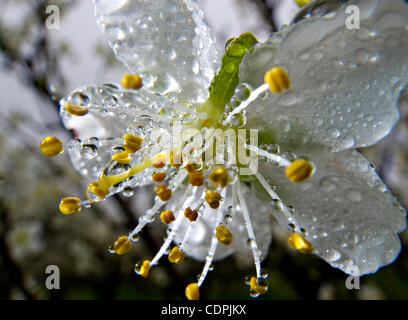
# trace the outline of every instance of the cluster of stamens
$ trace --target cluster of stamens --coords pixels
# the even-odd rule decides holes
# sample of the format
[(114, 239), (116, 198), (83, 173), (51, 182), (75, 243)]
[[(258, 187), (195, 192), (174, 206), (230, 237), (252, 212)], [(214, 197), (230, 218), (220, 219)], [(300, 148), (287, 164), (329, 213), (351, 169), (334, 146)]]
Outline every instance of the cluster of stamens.
[[(196, 165), (193, 159), (183, 156), (183, 152), (172, 150), (161, 152), (152, 157), (148, 157), (133, 166), (130, 165), (135, 154), (139, 154), (143, 149), (144, 138), (126, 132), (122, 139), (122, 151), (114, 154), (108, 166), (117, 163), (128, 167), (126, 171), (113, 175), (107, 175), (103, 169), (97, 181), (90, 183), (86, 191), (86, 201), (75, 197), (68, 197), (61, 200), (59, 208), (63, 214), (74, 214), (79, 212), (83, 206), (89, 206), (117, 192), (111, 188), (149, 168), (154, 169), (150, 179), (156, 184), (154, 191), (157, 197), (154, 206), (141, 217), (135, 229), (127, 235), (120, 236), (109, 251), (121, 255), (129, 252), (144, 226), (153, 221), (156, 214), (160, 213), (160, 220), (171, 229), (160, 250), (152, 260), (146, 260), (141, 264), (135, 266), (135, 272), (145, 278), (149, 275), (151, 268), (157, 264), (161, 257), (167, 253), (169, 261), (176, 264), (182, 263), (186, 256), (185, 247), (192, 235), (192, 230), (203, 215), (204, 208), (209, 208), (216, 216), (216, 223), (203, 270), (197, 282), (189, 284), (184, 292), (189, 300), (199, 299), (199, 290), (211, 266), (218, 243), (230, 247), (234, 241), (233, 235), (222, 220), (225, 207), (224, 203), (227, 189), (232, 188), (232, 220), (237, 212), (236, 208), (238, 204), (246, 225), (256, 268), (256, 277), (250, 277), (246, 282), (250, 287), (250, 292), (253, 297), (266, 293), (268, 289), (267, 276), (260, 267), (260, 256), (255, 235), (239, 179), (239, 167), (230, 164), (210, 165)], [(310, 178), (315, 170), (313, 164), (305, 159), (288, 159), (276, 153), (271, 153), (255, 145), (245, 144), (246, 150), (257, 152), (258, 158), (272, 161), (285, 169), (286, 177), (294, 183), (300, 183)], [(247, 100), (242, 102), (239, 106), (224, 117), (223, 126), (228, 126), (233, 117), (249, 106), (261, 93), (268, 91), (277, 94), (290, 89), (290, 80), (285, 70), (281, 68), (273, 68), (265, 74), (265, 83), (251, 93)], [(175, 191), (185, 183), (189, 184), (186, 194), (202, 194), (201, 202), (183, 207), (184, 201), (173, 210), (168, 209), (160, 210), (172, 197)], [(280, 202), (280, 210), (299, 231), (300, 229), (293, 216), (289, 206), (286, 206), (261, 174), (256, 172), (255, 177), (270, 196), (273, 202)], [(55, 137), (46, 137), (39, 147), (45, 156), (56, 156), (64, 151), (63, 142)], [(302, 234), (295, 232), (288, 237), (289, 246), (304, 253), (311, 253), (313, 249), (311, 244)], [(126, 75), (122, 80), (122, 86), (126, 89), (136, 90), (142, 87), (142, 79), (135, 75)], [(188, 221), (189, 225), (182, 242), (170, 249), (171, 244), (183, 220)], [(88, 113), (89, 109), (67, 103), (64, 110), (73, 116), (82, 116)], [(202, 146), (197, 155), (200, 156), (213, 145)], [(215, 119), (201, 122), (202, 127), (210, 127)]]

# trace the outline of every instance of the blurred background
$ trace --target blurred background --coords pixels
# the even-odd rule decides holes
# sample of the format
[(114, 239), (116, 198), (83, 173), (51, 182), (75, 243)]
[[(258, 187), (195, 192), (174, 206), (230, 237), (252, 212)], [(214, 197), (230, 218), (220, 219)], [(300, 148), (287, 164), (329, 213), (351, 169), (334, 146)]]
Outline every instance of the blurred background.
[[(133, 273), (133, 264), (156, 254), (166, 232), (159, 222), (143, 231), (141, 239), (129, 254), (122, 256), (108, 254), (108, 249), (119, 235), (125, 234), (135, 226), (138, 216), (152, 205), (152, 193), (150, 188), (139, 188), (131, 198), (119, 195), (69, 218), (59, 213), (58, 204), (61, 197), (81, 194), (87, 185), (72, 167), (66, 153), (54, 158), (46, 158), (39, 152), (39, 144), (44, 137), (55, 135), (67, 142), (72, 136), (62, 125), (58, 116), (58, 100), (80, 86), (110, 82), (119, 82), (126, 70), (114, 57), (109, 47), (97, 29), (91, 0), (0, 0), (0, 299), (184, 299), (184, 289), (201, 270), (203, 264), (188, 258), (180, 265), (171, 265), (165, 258), (146, 280)], [(273, 231), (274, 240), (263, 266), (269, 273), (269, 292), (260, 299), (408, 299), (408, 232), (402, 233), (403, 249), (398, 259), (391, 265), (361, 279), (360, 290), (347, 290), (345, 286), (346, 275), (313, 255), (301, 255), (288, 248), (285, 234), (278, 225)], [(227, 40), (249, 30), (261, 40), (285, 23), (289, 23), (297, 8), (293, 0), (199, 0), (206, 17), (216, 36), (221, 53)], [(361, 151), (376, 165), (379, 173), (404, 206), (408, 207), (408, 96), (406, 91), (400, 102), (401, 120), (391, 134), (379, 144)], [(235, 255), (214, 264), (215, 270), (209, 274), (201, 292), (203, 299), (251, 299), (244, 281), (245, 276), (253, 272), (251, 259)], [(48, 290), (45, 285), (47, 265), (57, 265), (60, 270), (60, 290)], [(59, 29), (49, 30), (45, 27), (47, 5), (58, 5), (61, 17)]]

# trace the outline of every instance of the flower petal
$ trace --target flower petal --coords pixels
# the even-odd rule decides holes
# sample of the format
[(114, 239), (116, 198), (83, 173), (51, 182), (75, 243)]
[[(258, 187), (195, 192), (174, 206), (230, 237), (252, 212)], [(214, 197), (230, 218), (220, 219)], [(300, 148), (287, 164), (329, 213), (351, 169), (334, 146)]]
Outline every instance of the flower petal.
[[(249, 127), (260, 128), (270, 140), (297, 150), (310, 148), (311, 144), (324, 145), (335, 151), (371, 145), (387, 135), (399, 118), (397, 104), (401, 91), (408, 83), (408, 30), (405, 25), (408, 18), (408, 4), (402, 0), (394, 1), (353, 0), (347, 1), (319, 2), (321, 7), (313, 11), (308, 18), (281, 30), (264, 43), (250, 49), (241, 66), (240, 80), (256, 87), (262, 83), (265, 72), (274, 67), (281, 67), (287, 70), (292, 82), (292, 89), (279, 95), (268, 92), (267, 97), (260, 97), (247, 108), (247, 123)], [(349, 30), (345, 27), (350, 15), (346, 13), (348, 5), (357, 5), (360, 11), (360, 30)]]
[[(314, 176), (307, 181), (299, 184), (290, 182), (281, 170), (268, 167), (260, 162), (260, 173), (277, 187), (276, 191), (285, 203), (295, 208), (294, 218), (299, 228), (304, 228), (307, 233), (307, 240), (312, 243), (316, 254), (320, 256), (333, 266), (350, 273), (349, 267), (353, 265), (359, 267), (360, 275), (376, 272), (379, 268), (392, 262), (400, 252), (401, 243), (397, 234), (406, 228), (406, 212), (387, 188), (368, 161), (357, 151), (350, 150), (337, 153), (311, 153), (306, 155), (316, 164), (317, 171)], [(283, 216), (283, 212), (276, 212), (279, 221), (286, 228), (289, 222)]]
[[(160, 95), (151, 92), (145, 89), (133, 90), (123, 90), (112, 84), (107, 84), (96, 86), (89, 86), (78, 89), (60, 101), (60, 114), (66, 127), (75, 131), (77, 140), (71, 142), (67, 149), (74, 167), (82, 174), (86, 176), (91, 180), (95, 180), (110, 161), (113, 154), (120, 152), (124, 144), (124, 135), (128, 133), (145, 139), (145, 146), (152, 144), (157, 144), (155, 140), (146, 138), (155, 132), (157, 140), (161, 129), (171, 132), (170, 121), (173, 116), (182, 116), (190, 111), (186, 106), (179, 106)], [(69, 114), (69, 106), (74, 106), (79, 110), (83, 110), (85, 114), (81, 116), (77, 116)], [(132, 157), (134, 162), (142, 160), (144, 155), (142, 150)], [(137, 178), (132, 180), (136, 182)]]
[(149, 1), (141, 0), (94, 0), (97, 23), (109, 42), (118, 58), (134, 73), (142, 74), (145, 85), (160, 93), (175, 92), (180, 99), (199, 100), (204, 100), (208, 94), (207, 89), (214, 75), (219, 63), (218, 54), (209, 28), (203, 20), (203, 14), (194, 1), (190, 0), (153, 0)]

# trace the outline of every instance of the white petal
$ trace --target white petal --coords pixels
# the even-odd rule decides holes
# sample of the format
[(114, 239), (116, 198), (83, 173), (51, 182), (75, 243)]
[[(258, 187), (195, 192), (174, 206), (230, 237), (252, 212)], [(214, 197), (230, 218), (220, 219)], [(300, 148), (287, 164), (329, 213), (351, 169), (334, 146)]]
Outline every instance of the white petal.
[[(351, 1), (329, 1), (320, 6), (315, 12), (329, 8), (336, 9), (322, 17), (311, 17), (285, 28), (263, 44), (250, 50), (243, 62), (240, 72), (240, 80), (256, 87), (262, 83), (265, 72), (273, 67), (281, 67), (287, 70), (292, 82), (292, 88), (279, 96), (269, 92), (266, 98), (259, 98), (248, 107), (247, 114), (248, 126), (260, 129), (273, 140), (297, 150), (300, 148), (309, 149), (311, 144), (324, 145), (335, 151), (371, 145), (387, 135), (399, 118), (397, 103), (401, 91), (408, 84), (408, 29), (406, 25), (408, 18), (408, 4), (402, 0), (389, 1), (369, 0), (355, 0)], [(345, 13), (347, 5), (357, 5), (360, 9), (360, 30), (350, 30), (346, 29), (346, 21), (350, 15)]]
[[(96, 86), (89, 86), (78, 89), (60, 101), (60, 114), (66, 128), (74, 130), (77, 138), (82, 141), (72, 141), (67, 151), (75, 169), (91, 180), (95, 180), (110, 161), (114, 152), (114, 148), (123, 146), (123, 137), (127, 132), (140, 136), (144, 133), (151, 132), (156, 128), (166, 128), (170, 133), (170, 117), (158, 115), (159, 109), (168, 112), (174, 112), (170, 109), (181, 111), (177, 106), (160, 95), (152, 93), (145, 89), (135, 90), (123, 90), (112, 84), (107, 84)], [(83, 116), (72, 116), (66, 112), (66, 104), (81, 106), (88, 109), (88, 113)], [(137, 125), (143, 121), (143, 126), (138, 133), (134, 131), (139, 129)], [(138, 160), (139, 153), (143, 152), (142, 149), (134, 158), (134, 162)]]
[[(311, 179), (299, 184), (290, 182), (281, 170), (260, 164), (260, 172), (273, 184), (277, 186), (276, 191), (285, 203), (295, 208), (294, 218), (299, 226), (307, 231), (307, 238), (313, 245), (317, 254), (333, 266), (350, 273), (349, 265), (359, 266), (361, 275), (375, 272), (379, 268), (392, 262), (400, 252), (401, 245), (398, 234), (406, 228), (406, 212), (387, 189), (370, 164), (361, 154), (352, 150), (335, 153), (311, 153), (307, 155), (316, 165), (317, 171)], [(284, 214), (281, 212), (275, 212), (279, 216)], [(283, 223), (284, 228), (289, 225)], [(279, 217), (278, 221), (285, 220)]]
[(144, 84), (159, 93), (176, 92), (179, 99), (202, 100), (206, 98), (209, 85), (219, 64), (218, 54), (209, 28), (203, 20), (203, 14), (195, 2), (191, 0), (115, 0), (94, 0), (97, 22), (100, 28), (105, 35), (118, 58), (133, 72), (144, 76)]

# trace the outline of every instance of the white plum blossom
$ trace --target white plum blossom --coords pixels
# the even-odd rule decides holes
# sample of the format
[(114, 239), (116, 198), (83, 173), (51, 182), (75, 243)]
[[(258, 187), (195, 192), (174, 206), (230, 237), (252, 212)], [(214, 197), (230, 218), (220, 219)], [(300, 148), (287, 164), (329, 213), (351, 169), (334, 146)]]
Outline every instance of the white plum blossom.
[[(257, 275), (248, 280), (252, 297), (267, 292), (266, 275), (259, 266), (271, 242), (271, 214), (288, 233), (289, 246), (302, 252), (316, 254), (333, 266), (349, 273), (352, 266), (358, 267), (361, 275), (372, 273), (394, 261), (400, 251), (401, 243), (398, 234), (406, 228), (406, 211), (389, 191), (369, 162), (355, 149), (372, 145), (387, 135), (399, 119), (398, 99), (408, 80), (408, 6), (405, 0), (385, 0), (315, 1), (303, 8), (292, 24), (271, 35), (267, 41), (260, 43), (251, 34), (244, 34), (228, 43), (222, 60), (201, 12), (194, 0), (94, 0), (97, 23), (119, 60), (124, 63), (131, 73), (123, 78), (122, 85), (106, 84), (79, 88), (61, 101), (61, 116), (67, 128), (74, 129), (78, 137), (66, 146), (74, 167), (90, 182), (85, 201), (75, 197), (63, 198), (59, 210), (68, 215), (117, 193), (130, 197), (136, 187), (155, 183), (155, 204), (140, 219), (134, 230), (117, 240), (111, 251), (118, 254), (128, 253), (143, 227), (158, 217), (170, 227), (162, 247), (156, 255), (134, 269), (144, 278), (166, 253), (170, 262), (179, 263), (187, 256), (205, 262), (200, 278), (186, 288), (186, 297), (195, 299), (213, 261), (240, 251), (252, 253)], [(350, 30), (345, 26), (347, 5), (357, 5), (360, 10), (360, 30)], [(48, 136), (41, 145), (44, 154), (55, 155), (63, 151), (61, 140)], [(232, 138), (217, 142), (218, 132), (232, 134)], [(241, 159), (243, 155), (250, 154), (246, 162)]]

